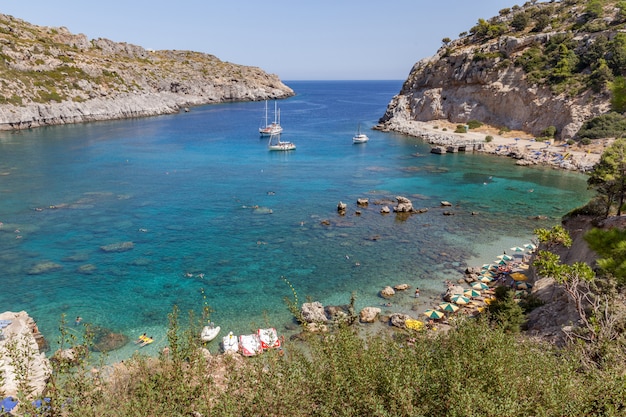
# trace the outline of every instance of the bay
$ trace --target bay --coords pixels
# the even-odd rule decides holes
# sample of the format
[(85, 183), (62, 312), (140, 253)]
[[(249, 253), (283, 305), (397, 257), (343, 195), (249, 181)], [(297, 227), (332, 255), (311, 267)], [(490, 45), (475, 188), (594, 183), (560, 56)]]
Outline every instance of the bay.
[[(264, 116), (265, 103), (228, 103), (198, 107), (175, 115), (0, 133), (0, 306), (4, 310), (29, 312), (54, 350), (61, 315), (66, 315), (73, 333), (82, 329), (72, 325), (74, 318), (124, 334), (131, 340), (146, 331), (156, 339), (144, 352), (155, 353), (166, 345), (167, 316), (174, 306), (199, 314), (205, 304), (213, 308), (212, 320), (226, 332), (247, 333), (269, 325), (288, 335), (294, 322), (283, 300), (296, 292), (300, 304), (308, 299), (328, 304), (347, 304), (354, 292), (357, 308), (384, 303), (377, 293), (385, 286), (403, 283), (421, 287), (421, 304), (441, 293), (444, 279), (458, 279), (466, 266), (490, 261), (505, 248), (529, 242), (534, 228), (556, 225), (563, 214), (589, 199), (585, 175), (537, 167), (517, 167), (511, 159), (479, 154), (429, 154), (430, 147), (417, 138), (371, 130), (393, 95), (399, 92), (402, 81), (291, 81), (296, 96), (279, 102), (284, 140), (294, 141), (298, 149), (291, 152), (268, 152), (266, 139), (260, 139), (257, 132)], [(429, 209), (425, 213), (406, 216), (379, 213), (383, 205), (393, 206), (396, 195), (410, 198), (416, 208)], [(410, 291), (398, 294), (386, 310), (418, 314)], [(110, 354), (115, 360), (130, 356), (138, 348), (131, 343)], [(132, 250), (106, 253), (103, 246), (132, 241)], [(351, 139), (359, 124), (371, 140), (355, 146)], [(349, 204), (344, 216), (336, 211), (339, 201)], [(368, 207), (356, 207), (357, 198), (369, 198)], [(442, 199), (454, 203), (452, 208), (441, 208)], [(209, 348), (217, 351), (217, 340)]]

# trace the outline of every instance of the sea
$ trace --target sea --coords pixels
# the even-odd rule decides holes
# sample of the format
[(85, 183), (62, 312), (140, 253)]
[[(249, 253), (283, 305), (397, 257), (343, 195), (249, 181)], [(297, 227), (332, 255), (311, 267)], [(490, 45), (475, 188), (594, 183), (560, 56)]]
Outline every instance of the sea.
[[(26, 311), (34, 318), (53, 352), (59, 347), (61, 319), (71, 333), (82, 334), (84, 323), (127, 337), (129, 343), (107, 354), (110, 360), (121, 360), (138, 352), (154, 355), (167, 345), (168, 315), (177, 307), (183, 325), (191, 311), (198, 318), (205, 307), (211, 311), (210, 320), (223, 329), (220, 335), (250, 333), (261, 327), (274, 327), (286, 337), (297, 331), (286, 301), (318, 301), (325, 305), (346, 305), (354, 296), (356, 307), (379, 306), (386, 312), (403, 312), (414, 316), (440, 297), (446, 279), (458, 280), (466, 267), (490, 262), (511, 247), (531, 242), (535, 228), (557, 225), (562, 215), (590, 199), (584, 174), (541, 167), (519, 167), (512, 159), (475, 153), (435, 155), (421, 138), (373, 130), (393, 96), (401, 91), (402, 80), (385, 81), (285, 81), (297, 95), (278, 101), (284, 140), (296, 143), (296, 151), (270, 152), (258, 132), (265, 115), (265, 102), (226, 103), (201, 106), (174, 115), (50, 127), (0, 134), (0, 311)], [(422, 213), (409, 215), (393, 213), (397, 195), (409, 198)], [(406, 283), (412, 288), (387, 301), (378, 296), (383, 287)], [(132, 342), (145, 332), (156, 341), (142, 349)], [(369, 136), (368, 143), (352, 144), (352, 137), (359, 128)], [(219, 351), (219, 338), (207, 345), (211, 351)], [(412, 297), (415, 286), (422, 290), (419, 301)], [(348, 205), (344, 214), (337, 210), (340, 201)], [(367, 206), (357, 206), (357, 199), (368, 199)], [(392, 213), (380, 213), (385, 205)], [(440, 206), (445, 199), (452, 207)]]

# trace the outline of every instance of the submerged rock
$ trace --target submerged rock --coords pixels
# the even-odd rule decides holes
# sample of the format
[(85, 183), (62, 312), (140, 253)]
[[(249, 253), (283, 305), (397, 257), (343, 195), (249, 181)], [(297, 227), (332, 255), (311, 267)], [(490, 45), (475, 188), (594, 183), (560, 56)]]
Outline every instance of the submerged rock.
[(29, 269), (27, 273), (30, 275), (36, 275), (59, 270), (63, 268), (63, 266), (59, 264), (49, 261), (45, 262), (39, 263)]
[(122, 242), (105, 245), (100, 247), (101, 250), (108, 253), (113, 252), (122, 252), (132, 250), (134, 247), (134, 243), (129, 241), (130, 242)]
[(93, 350), (100, 352), (107, 352), (118, 349), (122, 347), (128, 343), (128, 337), (120, 333), (116, 333), (109, 329), (104, 327), (94, 327), (94, 341)]

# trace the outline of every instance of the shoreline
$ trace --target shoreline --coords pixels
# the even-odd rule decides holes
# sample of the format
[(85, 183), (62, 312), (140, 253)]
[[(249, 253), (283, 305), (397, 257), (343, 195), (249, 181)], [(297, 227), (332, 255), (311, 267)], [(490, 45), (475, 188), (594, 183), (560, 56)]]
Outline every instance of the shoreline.
[[(578, 145), (568, 145), (563, 141), (538, 141), (532, 136), (524, 132), (518, 131), (501, 132), (498, 128), (486, 125), (470, 130), (465, 133), (455, 133), (457, 124), (444, 120), (434, 120), (426, 122), (394, 119), (382, 125), (377, 125), (375, 129), (383, 131), (391, 131), (421, 138), (432, 145), (443, 146), (456, 146), (469, 141), (474, 143), (474, 151), (500, 156), (505, 156), (517, 159), (516, 165), (524, 166), (541, 165), (561, 169), (583, 172), (589, 172), (599, 160), (604, 149), (612, 142), (609, 138), (583, 148)], [(485, 141), (486, 135), (494, 138), (489, 142)]]

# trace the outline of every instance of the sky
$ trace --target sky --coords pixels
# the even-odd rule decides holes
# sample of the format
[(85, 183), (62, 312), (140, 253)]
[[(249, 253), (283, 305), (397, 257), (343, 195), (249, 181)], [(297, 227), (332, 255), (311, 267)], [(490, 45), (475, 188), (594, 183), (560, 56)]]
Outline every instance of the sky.
[(83, 33), (90, 39), (101, 38), (138, 45), (148, 49), (188, 50), (212, 54), (221, 60), (243, 65), (256, 66), (285, 80), (405, 80), (416, 61), (435, 54), (446, 37), (453, 39), (476, 24), (479, 18), (486, 19), (498, 15), (499, 10), (524, 3), (505, 0), (377, 0), (317, 0), (311, 1), (289, 0), (181, 0), (175, 1), (153, 0), (109, 0), (105, 1), (63, 0), (2, 0), (0, 12), (40, 26), (63, 27), (76, 34)]

